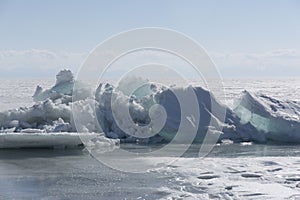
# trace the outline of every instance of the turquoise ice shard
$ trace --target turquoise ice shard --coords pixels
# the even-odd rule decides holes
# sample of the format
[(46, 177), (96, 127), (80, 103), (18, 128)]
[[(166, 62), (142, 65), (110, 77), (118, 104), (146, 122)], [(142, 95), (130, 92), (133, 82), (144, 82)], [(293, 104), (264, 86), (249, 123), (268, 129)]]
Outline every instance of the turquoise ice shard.
[(269, 97), (265, 95), (261, 95), (253, 94), (247, 91), (244, 91), (239, 99), (236, 100), (236, 107), (234, 111), (241, 119), (241, 123), (245, 124), (248, 123), (252, 124), (257, 130), (262, 132), (266, 138), (268, 140), (284, 142), (300, 142), (300, 106), (297, 102), (289, 101), (285, 101), (279, 100)]
[(36, 90), (33, 96), (34, 101), (39, 102), (39, 101), (43, 101), (49, 98), (52, 100), (58, 99), (64, 96), (72, 96), (73, 90), (74, 85), (76, 84), (77, 91), (75, 92), (81, 92), (83, 97), (80, 99), (83, 99), (88, 96), (91, 96), (91, 91), (90, 87), (82, 82), (76, 81), (74, 79), (73, 73), (69, 70), (64, 69), (59, 72), (56, 76), (56, 81), (55, 85), (51, 88), (49, 89), (43, 90), (43, 88), (39, 86), (37, 86)]
[(47, 99), (48, 98), (56, 98), (60, 97), (60, 94), (67, 95), (72, 95), (73, 85), (74, 87), (74, 77), (71, 71), (64, 69), (66, 70), (61, 70), (56, 76), (56, 83), (52, 88), (45, 90), (43, 90), (43, 88), (39, 86), (37, 86), (36, 90), (33, 96), (34, 101), (43, 101)]

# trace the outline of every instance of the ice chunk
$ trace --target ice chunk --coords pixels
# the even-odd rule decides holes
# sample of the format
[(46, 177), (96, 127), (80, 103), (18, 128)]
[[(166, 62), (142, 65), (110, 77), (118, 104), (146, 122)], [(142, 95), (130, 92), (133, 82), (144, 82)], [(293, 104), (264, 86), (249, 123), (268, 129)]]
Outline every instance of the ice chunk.
[[(82, 143), (82, 142), (79, 137), (83, 134), (81, 133), (45, 133), (41, 131), (31, 129), (26, 131), (25, 130), (21, 133), (0, 133), (0, 148), (22, 148), (26, 147), (37, 148), (70, 148), (79, 147)], [(89, 133), (90, 137), (95, 137), (95, 134)], [(108, 139), (104, 140), (103, 139), (103, 143), (107, 142), (108, 144)], [(85, 133), (85, 137), (88, 137), (87, 133)], [(109, 144), (112, 145), (111, 141)]]
[(71, 96), (74, 84), (74, 78), (72, 72), (69, 70), (61, 70), (56, 76), (56, 84), (50, 89), (48, 89), (44, 91), (42, 87), (38, 86), (37, 87), (35, 92), (33, 96), (33, 99), (36, 101), (42, 101), (47, 99), (48, 98), (52, 99), (57, 99), (63, 96), (63, 95), (67, 95)]
[(35, 129), (30, 128), (26, 129), (23, 129), (19, 132), (22, 133), (45, 133), (45, 131), (40, 129)]
[(81, 92), (80, 99), (84, 99), (90, 96), (91, 96), (91, 90), (90, 86), (81, 82), (78, 82), (74, 80), (74, 76), (70, 70), (61, 70), (56, 76), (56, 83), (52, 88), (44, 90), (39, 86), (37, 86), (36, 90), (33, 96), (34, 101), (38, 102), (39, 101), (43, 101), (49, 98), (52, 100), (55, 100), (63, 98), (65, 99), (69, 99), (70, 102), (72, 97), (74, 84), (76, 84), (77, 89), (78, 88), (77, 92)]
[[(14, 110), (10, 110), (0, 113), (0, 127), (4, 129), (15, 127), (17, 131), (20, 130), (29, 128), (40, 129), (46, 129), (45, 126), (58, 126), (59, 124), (55, 124), (57, 120), (61, 122), (63, 121), (69, 123), (71, 115), (71, 110), (69, 105), (56, 103), (49, 99), (43, 102), (40, 102), (31, 107), (27, 108), (19, 108)], [(68, 129), (69, 132), (72, 129)], [(55, 128), (52, 129), (55, 130)]]
[[(97, 117), (102, 129), (108, 137), (124, 139), (121, 141), (132, 141), (134, 142), (138, 140), (138, 136), (155, 132), (153, 126), (154, 121), (164, 121), (161, 119), (162, 113), (152, 107), (159, 104), (163, 108), (167, 115), (166, 122), (158, 131), (158, 135), (165, 140), (170, 141), (175, 137), (182, 119), (187, 123), (186, 127), (198, 127), (197, 134), (194, 142), (202, 142), (207, 133), (211, 134), (210, 137), (215, 139), (219, 137), (219, 142), (223, 139), (229, 139), (236, 142), (249, 141), (265, 142), (265, 137), (254, 126), (249, 123), (241, 123), (241, 118), (237, 116), (234, 112), (224, 105), (220, 104), (210, 92), (200, 87), (175, 87), (169, 89), (165, 88), (146, 90), (141, 87), (146, 96), (142, 98), (134, 98), (125, 94), (132, 94), (124, 92), (107, 83), (108, 84), (100, 84), (95, 94), (95, 99), (98, 104), (96, 108)], [(189, 96), (192, 91), (196, 94), (198, 108), (200, 113), (200, 119), (195, 119), (197, 117), (188, 115), (182, 118), (181, 108), (179, 102), (175, 93), (189, 101)], [(130, 111), (130, 120), (126, 114), (127, 110)], [(184, 138), (178, 138), (180, 142), (184, 142)], [(212, 103), (214, 106), (215, 112), (212, 112)], [(150, 112), (152, 115), (152, 123), (150, 117)], [(143, 125), (143, 130), (138, 127)], [(154, 138), (150, 138), (149, 143)], [(187, 109), (195, 109), (191, 107)], [(131, 123), (131, 119), (134, 123)], [(187, 131), (185, 134), (189, 134)], [(133, 137), (135, 134), (137, 137)]]
[[(219, 137), (218, 141), (221, 141), (223, 139), (229, 139), (236, 142), (253, 140), (252, 141), (264, 142), (264, 138), (260, 134), (251, 124), (241, 124), (240, 119), (235, 113), (226, 106), (221, 104), (217, 101), (212, 93), (200, 87), (190, 87), (195, 93), (197, 97), (200, 115), (200, 120), (195, 122), (198, 123), (198, 129), (196, 137), (194, 142), (202, 142), (204, 138), (207, 134), (214, 134), (214, 137), (211, 135), (210, 138), (218, 137)], [(172, 91), (176, 91), (180, 93), (184, 96), (188, 96), (188, 91), (184, 88), (174, 88), (171, 90), (169, 89), (158, 92), (155, 96), (156, 102), (160, 104), (165, 108), (168, 115), (167, 121), (163, 130), (159, 134), (169, 141), (172, 140), (178, 129), (181, 119), (180, 105), (176, 97)], [(214, 112), (212, 112), (212, 103), (214, 106)], [(227, 116), (223, 116), (224, 113)]]
[[(84, 144), (86, 145), (88, 150), (98, 154), (99, 153), (104, 153), (106, 152), (113, 151), (117, 148), (119, 148), (120, 141), (117, 139), (110, 139), (106, 137), (102, 134), (97, 134), (97, 135), (93, 137), (94, 138), (87, 140), (89, 141)], [(85, 135), (81, 137), (87, 138), (89, 136)]]
[[(96, 92), (96, 101), (98, 102), (98, 106), (96, 111), (98, 120), (99, 121), (103, 131), (108, 135), (111, 135), (110, 132), (113, 132), (115, 138), (117, 134), (119, 138), (124, 138), (130, 136), (137, 135), (142, 135), (148, 131), (150, 130), (147, 127), (141, 128), (137, 125), (140, 124), (146, 125), (149, 121), (147, 110), (134, 99), (131, 98), (120, 91), (115, 89), (112, 85), (108, 84), (100, 84)], [(129, 111), (130, 115), (127, 115)]]
[(248, 123), (252, 124), (255, 128), (263, 133), (267, 140), (271, 140), (279, 142), (300, 142), (300, 106), (296, 102), (279, 100), (269, 97), (265, 95), (259, 95), (253, 94), (247, 91), (244, 91), (241, 96), (236, 102), (236, 107), (234, 110), (236, 114), (240, 117), (243, 124)]
[(73, 73), (69, 70), (63, 69), (65, 70), (61, 70), (56, 76), (56, 85), (59, 85), (63, 83), (70, 82), (74, 82), (74, 78)]
[(133, 95), (139, 99), (141, 99), (146, 96), (152, 94), (151, 85), (148, 80), (140, 78), (141, 77), (126, 77), (120, 81), (117, 88), (115, 89), (121, 91), (124, 95), (129, 96)]

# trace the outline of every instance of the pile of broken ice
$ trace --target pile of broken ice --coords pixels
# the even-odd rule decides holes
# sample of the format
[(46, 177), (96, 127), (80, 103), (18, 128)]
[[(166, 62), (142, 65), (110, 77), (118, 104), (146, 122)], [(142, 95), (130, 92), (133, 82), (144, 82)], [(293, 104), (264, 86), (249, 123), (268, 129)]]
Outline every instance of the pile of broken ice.
[[(212, 93), (200, 87), (189, 86), (185, 87), (161, 88), (152, 84), (147, 84), (139, 91), (131, 95), (125, 91), (108, 83), (101, 83), (95, 93), (85, 84), (75, 81), (70, 70), (62, 70), (57, 76), (56, 84), (50, 89), (44, 90), (38, 86), (34, 95), (35, 104), (31, 107), (22, 107), (0, 113), (0, 133), (22, 133), (27, 134), (40, 133), (47, 134), (61, 132), (99, 133), (103, 132), (107, 138), (119, 139), (124, 142), (141, 142), (146, 143), (167, 142), (172, 140), (178, 131), (182, 118), (181, 107), (175, 93), (185, 96), (192, 91), (196, 94), (200, 115), (195, 122), (198, 128), (194, 142), (202, 142), (206, 134), (212, 132), (219, 137), (218, 141), (229, 140), (236, 142), (248, 141), (259, 142), (273, 141), (278, 142), (300, 142), (300, 106), (297, 102), (277, 100), (263, 95), (252, 94), (246, 91), (236, 100), (236, 105), (233, 110), (226, 106), (219, 103)], [(74, 100), (72, 96), (74, 83), (81, 87), (81, 97)], [(81, 122), (77, 124), (72, 114), (72, 110), (81, 113)], [(214, 109), (226, 111), (224, 116), (215, 115), (211, 108), (214, 103)], [(160, 109), (156, 111), (152, 109), (153, 105), (161, 105), (164, 109), (163, 113)], [(161, 122), (161, 130), (157, 130), (154, 125)], [(159, 132), (150, 137), (146, 137), (148, 133)], [(162, 119), (163, 114), (166, 114), (166, 119)], [(130, 113), (130, 118), (125, 113)], [(189, 134), (188, 130), (185, 134)]]

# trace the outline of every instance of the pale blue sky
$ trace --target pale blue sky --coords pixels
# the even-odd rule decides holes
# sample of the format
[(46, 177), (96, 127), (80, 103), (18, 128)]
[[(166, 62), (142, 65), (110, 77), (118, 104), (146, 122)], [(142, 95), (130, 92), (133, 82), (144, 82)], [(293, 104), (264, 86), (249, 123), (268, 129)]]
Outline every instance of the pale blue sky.
[[(168, 1), (164, 0), (150, 1), (134, 0), (122, 1), (67, 1), (55, 0), (51, 1), (31, 0), (24, 1), (10, 0), (0, 0), (0, 62), (1, 76), (9, 77), (19, 70), (19, 76), (52, 76), (60, 68), (67, 65), (76, 70), (85, 57), (87, 53), (99, 43), (108, 37), (119, 32), (138, 27), (161, 27), (173, 29), (184, 33), (198, 41), (211, 54), (224, 76), (281, 76), (300, 75), (300, 1), (279, 1), (269, 0), (263, 1), (259, 0), (243, 1)], [(55, 59), (49, 60), (50, 55), (54, 55)], [(36, 68), (41, 68), (33, 74), (32, 71)]]

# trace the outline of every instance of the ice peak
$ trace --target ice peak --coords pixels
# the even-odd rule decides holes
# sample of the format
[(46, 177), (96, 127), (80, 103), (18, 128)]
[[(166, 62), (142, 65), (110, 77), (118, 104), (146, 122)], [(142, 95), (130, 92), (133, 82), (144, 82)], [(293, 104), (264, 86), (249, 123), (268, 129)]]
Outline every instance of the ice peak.
[(70, 71), (72, 70), (63, 69), (65, 70), (61, 70), (56, 76), (56, 85), (58, 85), (62, 83), (68, 82), (72, 82), (74, 81), (74, 77), (72, 72)]

